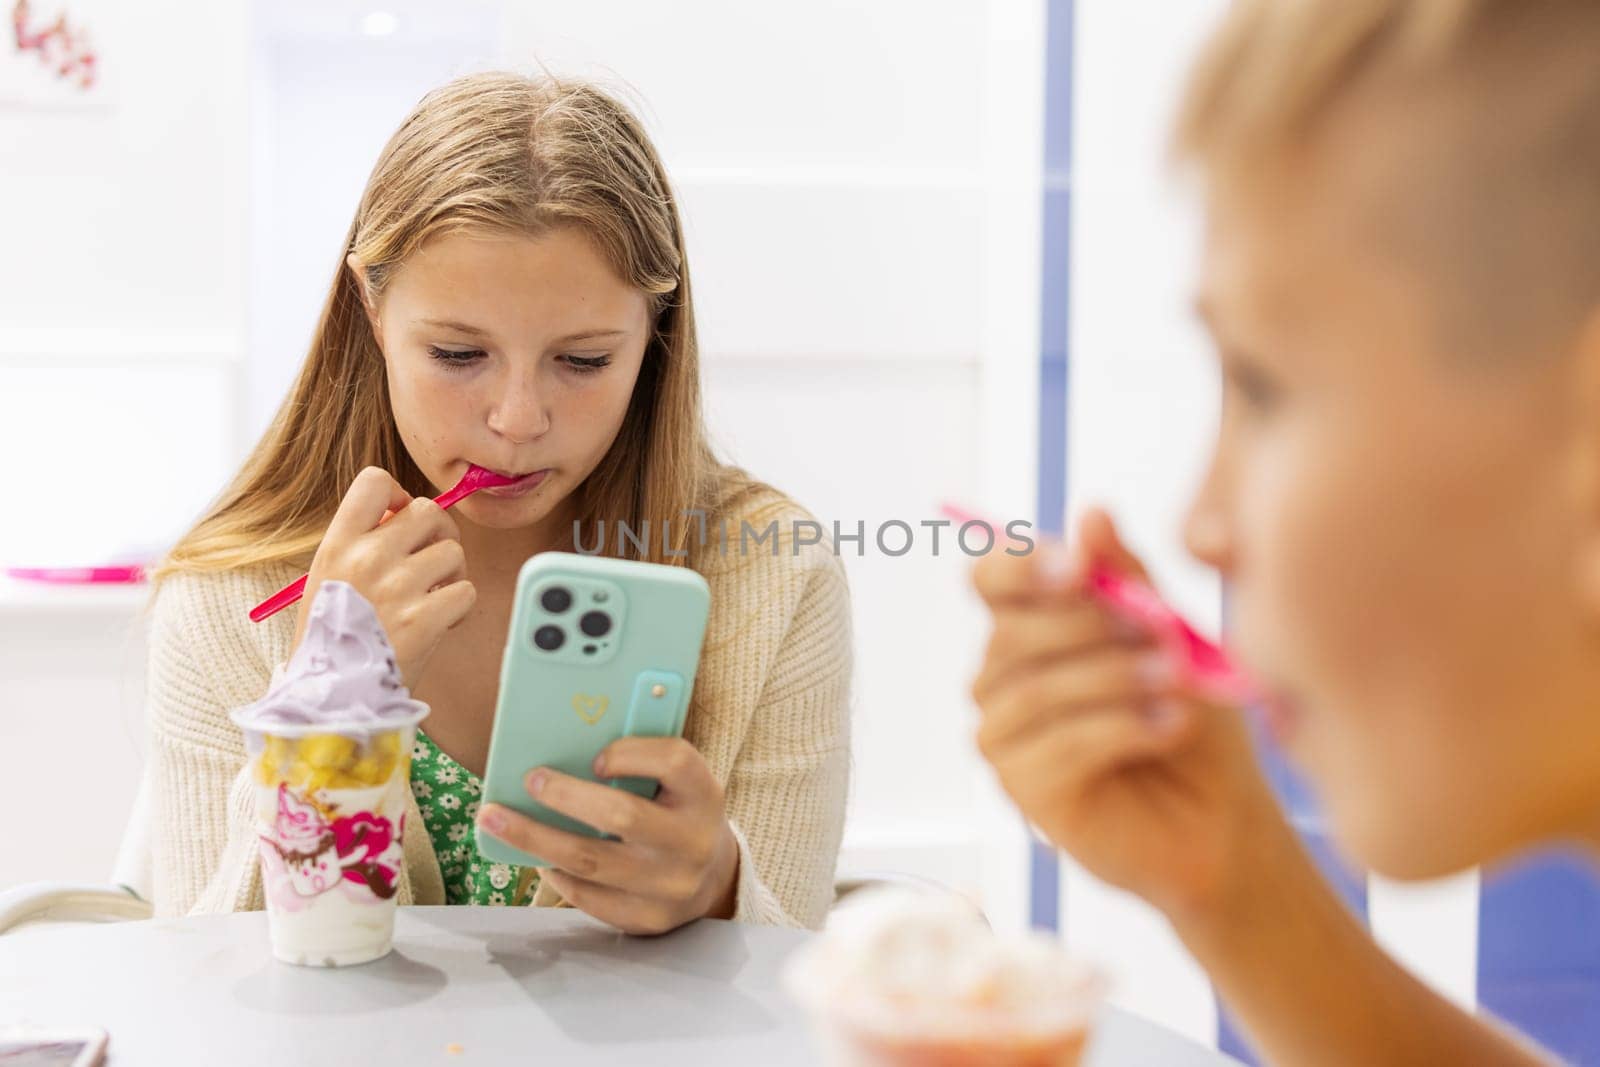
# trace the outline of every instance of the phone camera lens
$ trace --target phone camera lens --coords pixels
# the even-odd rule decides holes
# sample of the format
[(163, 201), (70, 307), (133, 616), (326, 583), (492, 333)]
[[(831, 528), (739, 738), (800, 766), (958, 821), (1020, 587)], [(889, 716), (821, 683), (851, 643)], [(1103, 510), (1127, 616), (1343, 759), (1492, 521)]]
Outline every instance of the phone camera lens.
[(543, 609), (549, 614), (559, 614), (566, 611), (572, 604), (572, 595), (566, 588), (559, 586), (554, 586), (547, 589), (542, 593), (540, 602)]
[(612, 618), (604, 612), (592, 611), (583, 615), (580, 621), (580, 628), (585, 635), (594, 638), (602, 637), (610, 631), (612, 624)]
[(537, 629), (534, 635), (534, 643), (540, 649), (546, 651), (554, 651), (560, 648), (564, 642), (565, 638), (563, 630), (557, 626), (546, 625)]

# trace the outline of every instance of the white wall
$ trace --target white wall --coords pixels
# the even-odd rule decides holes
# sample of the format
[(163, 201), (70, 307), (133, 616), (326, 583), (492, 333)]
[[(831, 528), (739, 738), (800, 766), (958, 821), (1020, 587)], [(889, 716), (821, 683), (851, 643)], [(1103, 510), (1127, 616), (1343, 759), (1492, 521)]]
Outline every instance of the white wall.
[[(250, 80), (247, 117), (251, 190), (248, 220), (250, 252), (248, 354), (242, 434), (253, 442), (266, 427), (305, 357), (316, 318), (344, 252), (341, 247), (365, 182), (382, 146), (417, 100), (430, 88), (487, 62), (496, 50), (500, 21), (499, 5), (458, 0), (448, 5), (421, 3), (255, 3), (249, 58)], [(394, 32), (377, 38), (362, 32), (363, 16), (376, 8), (396, 14)]]
[[(232, 463), (244, 325), (244, 10), (241, 5), (154, 0), (134, 6), (107, 4), (89, 9), (109, 92), (103, 106), (85, 110), (0, 109), (0, 202), (7, 206), (0, 255), (0, 564), (91, 560), (172, 537), (203, 504)], [(0, 581), (0, 751), (6, 752), (6, 773), (0, 776), (0, 885), (46, 876), (100, 880), (106, 876), (140, 766), (143, 657), (135, 592), (38, 590)]]
[[(104, 4), (91, 28), (106, 66), (107, 100), (102, 108), (82, 111), (0, 109), (0, 200), (7, 208), (0, 240), (0, 483), (30, 487), (29, 505), (48, 520), (0, 522), (0, 561), (67, 559), (165, 537), (209, 496), (226, 457), (243, 329), (243, 10), (238, 4), (192, 5), (179, 0), (157, 0), (134, 8)], [(51, 465), (80, 474), (76, 479), (43, 477)]]

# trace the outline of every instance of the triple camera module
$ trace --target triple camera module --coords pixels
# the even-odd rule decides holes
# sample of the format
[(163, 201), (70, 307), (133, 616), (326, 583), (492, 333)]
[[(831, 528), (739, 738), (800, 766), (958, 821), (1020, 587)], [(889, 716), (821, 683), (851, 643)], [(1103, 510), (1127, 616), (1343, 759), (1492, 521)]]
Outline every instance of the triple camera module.
[(604, 588), (574, 588), (573, 584), (561, 583), (546, 586), (538, 595), (538, 603), (545, 615), (554, 617), (535, 628), (532, 642), (539, 651), (554, 653), (573, 643), (571, 649), (580, 649), (583, 657), (593, 657), (607, 649), (610, 643), (607, 638), (615, 629), (615, 619), (603, 606), (610, 601), (610, 592)]

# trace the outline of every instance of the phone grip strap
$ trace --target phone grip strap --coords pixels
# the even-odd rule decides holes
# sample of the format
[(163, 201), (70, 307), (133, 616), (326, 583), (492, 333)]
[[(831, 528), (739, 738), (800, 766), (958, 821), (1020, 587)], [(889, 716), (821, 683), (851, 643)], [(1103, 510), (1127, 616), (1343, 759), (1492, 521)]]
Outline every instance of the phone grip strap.
[[(641, 672), (637, 678), (624, 723), (624, 737), (674, 737), (680, 735), (687, 699), (687, 687), (679, 674), (669, 671), (650, 670)], [(654, 779), (624, 777), (611, 779), (609, 784), (647, 798), (653, 798), (657, 794), (658, 784)]]
[(669, 737), (678, 736), (686, 696), (683, 678), (675, 672), (654, 670), (640, 672), (636, 680), (623, 729), (626, 736)]

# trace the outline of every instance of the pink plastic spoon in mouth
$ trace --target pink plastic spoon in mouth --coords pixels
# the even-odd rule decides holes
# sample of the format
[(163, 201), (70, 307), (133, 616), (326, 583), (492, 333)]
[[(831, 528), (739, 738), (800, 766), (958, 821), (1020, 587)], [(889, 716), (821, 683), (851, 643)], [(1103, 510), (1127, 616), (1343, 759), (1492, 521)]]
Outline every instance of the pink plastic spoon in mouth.
[[(1224, 703), (1243, 704), (1261, 701), (1261, 690), (1247, 677), (1224, 648), (1202, 634), (1160, 598), (1154, 589), (1139, 579), (1116, 572), (1101, 563), (1092, 567), (1087, 580), (1088, 591), (1101, 603), (1124, 618), (1149, 630), (1176, 664), (1180, 682), (1191, 685), (1208, 697)], [(940, 507), (944, 515), (960, 523), (978, 522), (1000, 532), (1004, 526), (948, 502)]]
[[(453, 487), (434, 499), (441, 508), (448, 509), (479, 490), (513, 484), (522, 479), (499, 474), (471, 464), (467, 471)], [(304, 575), (249, 610), (250, 621), (259, 623), (297, 602), (303, 597), (308, 576)]]

